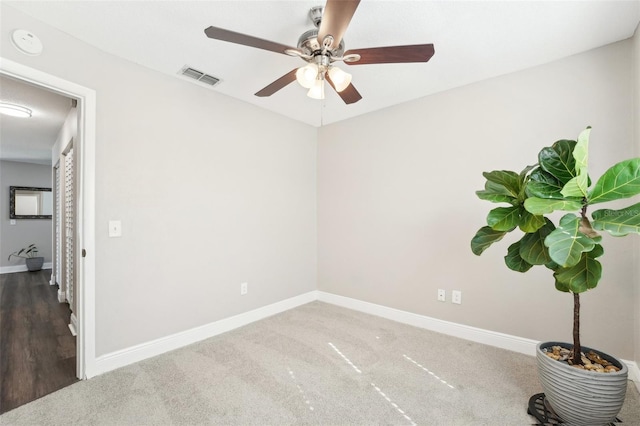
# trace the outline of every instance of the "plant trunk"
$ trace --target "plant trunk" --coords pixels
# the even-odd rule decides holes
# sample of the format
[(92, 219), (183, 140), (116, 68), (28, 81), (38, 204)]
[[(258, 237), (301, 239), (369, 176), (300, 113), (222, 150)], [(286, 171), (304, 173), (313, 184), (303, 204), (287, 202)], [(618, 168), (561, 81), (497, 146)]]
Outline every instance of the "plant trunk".
[[(580, 302), (579, 293), (573, 293), (574, 303), (573, 328), (573, 340), (572, 361), (574, 365), (583, 365), (581, 353), (580, 332)], [(583, 198), (583, 205), (581, 212), (582, 221), (588, 223), (587, 212), (587, 200)]]
[(580, 304), (579, 293), (573, 293), (574, 303), (573, 330), (573, 348), (572, 357), (574, 365), (583, 365), (581, 354), (580, 331)]

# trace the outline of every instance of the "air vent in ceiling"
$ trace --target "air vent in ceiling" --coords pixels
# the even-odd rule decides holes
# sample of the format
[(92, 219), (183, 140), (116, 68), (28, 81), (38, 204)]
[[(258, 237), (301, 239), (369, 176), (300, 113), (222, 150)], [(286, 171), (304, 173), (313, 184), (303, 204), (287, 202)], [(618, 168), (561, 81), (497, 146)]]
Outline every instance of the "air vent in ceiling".
[(195, 69), (188, 66), (186, 66), (181, 69), (179, 73), (187, 77), (191, 78), (209, 86), (213, 86), (220, 82), (220, 79)]

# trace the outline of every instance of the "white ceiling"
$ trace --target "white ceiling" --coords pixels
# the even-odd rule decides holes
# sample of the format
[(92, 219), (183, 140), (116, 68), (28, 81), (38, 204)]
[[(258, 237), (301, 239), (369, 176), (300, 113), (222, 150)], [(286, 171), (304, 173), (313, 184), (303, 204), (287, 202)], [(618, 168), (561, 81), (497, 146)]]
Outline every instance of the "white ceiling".
[(32, 118), (19, 118), (0, 114), (0, 159), (14, 161), (51, 165), (51, 150), (63, 125), (67, 115), (72, 106), (71, 99), (44, 89), (0, 75), (0, 100), (24, 106), (32, 110)]
[[(564, 1), (387, 1), (362, 0), (345, 35), (346, 49), (425, 43), (434, 43), (436, 53), (428, 63), (339, 66), (353, 74), (353, 84), (364, 98), (356, 104), (346, 105), (329, 89), (325, 101), (312, 100), (306, 96), (306, 90), (294, 82), (268, 98), (257, 98), (254, 93), (291, 70), (305, 64), (301, 59), (253, 48), (210, 39), (205, 36), (204, 29), (211, 25), (296, 47), (298, 36), (313, 26), (306, 16), (310, 7), (324, 4), (323, 0), (271, 1), (4, 1), (10, 5), (102, 50), (178, 78), (177, 73), (185, 64), (222, 79), (220, 85), (202, 90), (213, 90), (315, 126), (331, 123), (474, 82), (542, 64), (631, 37), (640, 20), (640, 0)], [(46, 50), (48, 40), (42, 40)]]

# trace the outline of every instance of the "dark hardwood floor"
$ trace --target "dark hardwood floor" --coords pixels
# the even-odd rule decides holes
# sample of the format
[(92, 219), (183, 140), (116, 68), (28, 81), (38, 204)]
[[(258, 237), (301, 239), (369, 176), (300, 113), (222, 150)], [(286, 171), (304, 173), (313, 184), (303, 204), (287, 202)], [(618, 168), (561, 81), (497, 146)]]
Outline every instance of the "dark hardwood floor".
[(4, 274), (0, 275), (0, 413), (6, 412), (16, 407), (74, 383), (78, 380), (75, 376), (76, 354), (76, 342), (68, 327), (70, 312), (68, 305), (57, 301), (57, 286), (49, 285), (51, 270)]

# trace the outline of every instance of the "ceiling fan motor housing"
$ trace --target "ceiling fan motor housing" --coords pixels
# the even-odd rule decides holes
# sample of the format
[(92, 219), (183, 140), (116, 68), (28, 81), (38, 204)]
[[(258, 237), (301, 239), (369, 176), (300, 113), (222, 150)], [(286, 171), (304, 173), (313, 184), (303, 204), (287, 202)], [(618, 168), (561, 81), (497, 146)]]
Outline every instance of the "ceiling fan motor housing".
[[(299, 38), (297, 47), (303, 51), (306, 54), (310, 56), (314, 56), (321, 53), (324, 47), (318, 42), (318, 28), (309, 30), (302, 34)], [(337, 48), (327, 52), (332, 56), (335, 57), (341, 57), (344, 52), (344, 42), (345, 41), (341, 40)]]

